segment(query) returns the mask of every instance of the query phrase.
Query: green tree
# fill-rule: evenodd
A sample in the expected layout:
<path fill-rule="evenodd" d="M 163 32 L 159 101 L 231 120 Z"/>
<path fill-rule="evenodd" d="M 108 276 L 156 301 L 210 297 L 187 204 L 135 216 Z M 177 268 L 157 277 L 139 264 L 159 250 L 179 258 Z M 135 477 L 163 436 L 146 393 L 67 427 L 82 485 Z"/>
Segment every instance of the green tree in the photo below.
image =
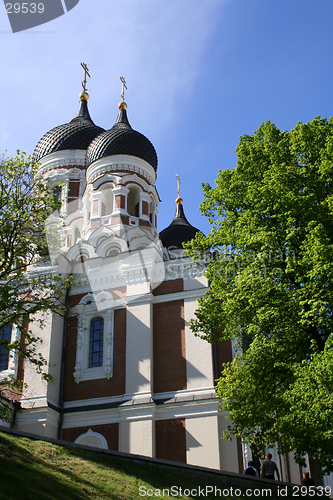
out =
<path fill-rule="evenodd" d="M 0 337 L 1 356 L 6 359 L 10 353 L 25 357 L 33 363 L 37 371 L 46 380 L 50 380 L 46 368 L 46 361 L 38 351 L 41 340 L 32 334 L 26 324 L 33 322 L 35 313 L 53 311 L 61 314 L 64 310 L 63 293 L 70 281 L 58 273 L 50 264 L 47 254 L 47 247 L 44 228 L 45 221 L 59 203 L 54 197 L 53 193 L 41 178 L 37 177 L 38 167 L 32 163 L 32 159 L 17 151 L 17 156 L 9 159 L 3 155 L 0 161 L 0 330 L 1 334 L 11 325 L 15 325 L 19 334 L 14 341 Z M 0 399 L 0 419 L 8 420 L 11 414 L 8 398 L 21 389 L 20 382 L 12 377 L 1 378 Z M 39 319 L 39 326 L 43 327 L 43 321 Z"/>
<path fill-rule="evenodd" d="M 306 452 L 314 457 L 326 472 L 333 471 L 333 427 L 332 374 L 319 370 L 325 363 L 332 368 L 333 291 L 333 119 L 328 120 L 318 117 L 309 123 L 299 123 L 291 132 L 281 131 L 272 123 L 266 122 L 252 135 L 242 136 L 236 150 L 238 157 L 236 168 L 219 172 L 214 189 L 208 184 L 203 185 L 205 197 L 200 209 L 212 225 L 211 233 L 206 237 L 199 233 L 194 241 L 188 245 L 189 252 L 196 259 L 210 249 L 216 249 L 216 258 L 209 262 L 206 276 L 210 279 L 210 289 L 201 300 L 196 316 L 191 325 L 194 332 L 209 341 L 233 339 L 240 350 L 235 360 L 224 368 L 217 386 L 217 392 L 222 401 L 221 409 L 229 411 L 232 421 L 224 436 L 238 435 L 254 448 L 278 444 L 280 452 L 294 451 L 298 462 Z"/>

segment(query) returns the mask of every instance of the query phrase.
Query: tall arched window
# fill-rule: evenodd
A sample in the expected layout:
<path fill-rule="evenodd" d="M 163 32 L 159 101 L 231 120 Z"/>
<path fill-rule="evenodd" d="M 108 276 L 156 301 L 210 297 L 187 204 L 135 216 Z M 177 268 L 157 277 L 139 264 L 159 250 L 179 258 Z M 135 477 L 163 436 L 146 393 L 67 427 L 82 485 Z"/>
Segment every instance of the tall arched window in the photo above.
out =
<path fill-rule="evenodd" d="M 113 185 L 108 184 L 104 186 L 103 185 L 101 189 L 100 190 L 102 194 L 101 201 L 102 206 L 101 207 L 101 214 L 102 216 L 109 215 L 112 213 L 113 209 Z"/>
<path fill-rule="evenodd" d="M 0 345 L 0 371 L 9 369 L 8 368 L 9 356 L 9 351 L 4 345 Z M 11 341 L 12 329 L 12 325 L 7 325 L 7 326 L 1 329 L 0 330 L 0 340 L 7 341 L 9 344 Z"/>
<path fill-rule="evenodd" d="M 90 333 L 89 356 L 89 368 L 98 367 L 103 365 L 103 337 L 104 321 L 102 317 L 92 318 L 90 325 Z"/>
<path fill-rule="evenodd" d="M 140 190 L 135 186 L 130 186 L 128 195 L 127 200 L 127 208 L 128 214 L 135 217 L 139 217 L 140 213 L 139 207 L 140 197 Z"/>

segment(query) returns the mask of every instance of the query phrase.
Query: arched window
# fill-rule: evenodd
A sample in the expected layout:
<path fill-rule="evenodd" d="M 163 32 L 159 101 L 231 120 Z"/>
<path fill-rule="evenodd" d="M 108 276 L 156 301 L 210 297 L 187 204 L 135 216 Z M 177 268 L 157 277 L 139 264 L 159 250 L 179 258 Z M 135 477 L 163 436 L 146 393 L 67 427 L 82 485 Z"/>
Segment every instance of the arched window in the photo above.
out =
<path fill-rule="evenodd" d="M 150 221 L 153 226 L 155 226 L 155 204 L 152 200 L 149 207 L 149 215 Z"/>
<path fill-rule="evenodd" d="M 61 201 L 62 191 L 62 186 L 57 186 L 53 188 L 53 195 L 55 204 L 54 209 L 58 202 Z"/>
<path fill-rule="evenodd" d="M 127 200 L 127 208 L 128 214 L 135 217 L 139 217 L 140 213 L 139 207 L 140 195 L 140 190 L 135 186 L 130 186 L 128 195 Z"/>
<path fill-rule="evenodd" d="M 108 184 L 104 186 L 103 186 L 100 190 L 102 194 L 101 201 L 102 204 L 101 209 L 101 214 L 102 216 L 109 215 L 112 213 L 113 209 L 113 185 Z"/>
<path fill-rule="evenodd" d="M 80 231 L 78 227 L 75 228 L 74 241 L 74 243 L 75 245 L 80 238 Z"/>
<path fill-rule="evenodd" d="M 104 321 L 102 317 L 92 318 L 90 325 L 90 333 L 89 356 L 89 368 L 98 367 L 103 365 L 103 337 Z"/>
<path fill-rule="evenodd" d="M 9 369 L 8 368 L 9 356 L 9 351 L 4 345 L 0 345 L 0 371 Z M 11 342 L 12 330 L 12 325 L 7 325 L 7 326 L 1 329 L 0 332 L 0 340 L 5 341 L 9 343 Z"/>

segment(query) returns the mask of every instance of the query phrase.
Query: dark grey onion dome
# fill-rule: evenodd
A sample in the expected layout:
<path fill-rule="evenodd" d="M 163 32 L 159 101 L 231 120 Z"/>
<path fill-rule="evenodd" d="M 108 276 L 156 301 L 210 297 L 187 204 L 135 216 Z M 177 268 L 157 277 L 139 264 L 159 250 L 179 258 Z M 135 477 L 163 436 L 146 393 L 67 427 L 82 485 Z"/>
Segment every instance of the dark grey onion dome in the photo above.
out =
<path fill-rule="evenodd" d="M 174 218 L 172 222 L 168 227 L 164 229 L 159 233 L 159 237 L 162 243 L 163 247 L 168 248 L 179 249 L 183 249 L 183 244 L 193 239 L 199 230 L 192 226 L 187 220 L 184 213 L 182 202 L 182 198 L 177 198 L 176 202 L 177 204 L 176 213 Z"/>
<path fill-rule="evenodd" d="M 45 156 L 58 151 L 79 149 L 80 150 L 86 150 L 95 137 L 105 130 L 104 129 L 95 125 L 90 116 L 87 103 L 88 94 L 85 92 L 80 93 L 80 102 L 78 110 L 74 118 L 69 123 L 55 127 L 44 135 L 40 140 L 35 149 L 33 157 L 34 161 L 37 162 Z"/>
<path fill-rule="evenodd" d="M 155 149 L 151 142 L 142 134 L 132 129 L 127 118 L 126 103 L 122 102 L 119 105 L 119 113 L 115 125 L 109 130 L 104 132 L 94 139 L 87 150 L 86 159 L 86 165 L 87 167 L 95 161 L 104 157 L 123 154 L 141 158 L 151 165 L 156 172 L 158 160 Z"/>

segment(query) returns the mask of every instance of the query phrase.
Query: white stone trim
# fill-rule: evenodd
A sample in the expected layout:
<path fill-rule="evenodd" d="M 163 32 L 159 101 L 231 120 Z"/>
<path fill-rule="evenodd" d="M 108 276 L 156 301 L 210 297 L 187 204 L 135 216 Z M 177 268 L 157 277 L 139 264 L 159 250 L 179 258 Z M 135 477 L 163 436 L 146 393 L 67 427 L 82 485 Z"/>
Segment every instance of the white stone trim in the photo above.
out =
<path fill-rule="evenodd" d="M 8 366 L 6 370 L 0 371 L 0 381 L 6 378 L 12 377 L 16 378 L 18 369 L 19 355 L 16 350 L 11 350 L 13 351 L 8 351 L 9 356 L 8 357 Z M 12 325 L 11 338 L 10 343 L 17 341 L 19 341 L 21 336 L 20 331 L 15 324 Z"/>
<path fill-rule="evenodd" d="M 40 159 L 39 162 L 40 166 L 38 170 L 38 174 L 42 175 L 46 173 L 63 167 L 72 166 L 80 166 L 85 167 L 85 160 L 86 150 L 62 150 L 47 155 Z"/>
<path fill-rule="evenodd" d="M 92 398 L 77 400 L 70 401 L 64 402 L 64 407 L 65 409 L 72 408 L 77 408 L 94 405 L 106 404 L 111 403 L 119 403 L 123 402 L 124 398 L 123 394 L 118 396 L 108 396 L 96 398 Z"/>
<path fill-rule="evenodd" d="M 127 196 L 129 192 L 129 190 L 127 187 L 120 184 L 117 185 L 113 187 L 113 192 L 114 196 Z"/>
<path fill-rule="evenodd" d="M 120 417 L 119 412 L 117 407 L 116 409 L 96 410 L 87 411 L 71 413 L 65 413 L 64 415 L 63 428 L 70 428 L 99 425 L 117 423 L 120 421 Z"/>
<path fill-rule="evenodd" d="M 45 406 L 43 407 L 24 409 L 18 412 L 16 422 L 18 430 L 24 430 L 25 432 L 29 432 L 29 426 L 32 426 L 32 432 L 39 435 L 44 436 L 52 436 L 52 433 L 50 433 L 50 426 L 54 427 L 53 428 L 54 437 L 56 437 L 59 423 L 59 413 L 49 407 Z"/>
<path fill-rule="evenodd" d="M 214 401 L 217 399 L 215 389 L 213 386 L 209 388 L 190 390 L 171 391 L 158 393 L 153 393 L 154 401 L 161 399 L 174 399 L 178 403 L 179 403 L 203 400 L 208 400 L 213 399 Z"/>
<path fill-rule="evenodd" d="M 96 295 L 91 293 L 82 298 L 76 309 L 78 313 L 77 343 L 76 348 L 76 363 L 74 373 L 75 382 L 105 378 L 109 380 L 113 375 L 113 353 L 114 331 L 114 317 L 113 300 L 112 295 L 108 292 L 103 291 Z M 90 322 L 95 317 L 102 317 L 104 321 L 103 342 L 103 362 L 101 367 L 89 368 Z M 91 300 L 91 304 L 86 303 Z"/>
<path fill-rule="evenodd" d="M 96 447 L 97 448 L 108 449 L 108 444 L 105 438 L 102 434 L 95 432 L 90 429 L 85 433 L 80 435 L 74 442 L 74 443 L 86 446 Z"/>
<path fill-rule="evenodd" d="M 73 270 L 75 274 L 81 274 L 81 278 L 89 278 L 89 287 L 80 285 L 72 287 L 70 291 L 70 295 L 76 295 L 80 293 L 85 293 L 91 289 L 95 291 L 104 289 L 108 289 L 147 282 L 147 278 L 152 285 L 156 286 L 164 281 L 172 280 L 182 278 L 189 278 L 194 279 L 205 275 L 206 270 L 206 266 L 204 265 L 198 267 L 188 259 L 181 259 L 173 261 L 161 261 L 160 252 L 152 240 L 150 246 L 137 252 L 129 252 L 120 254 L 117 261 L 113 261 L 101 260 L 101 256 L 90 261 L 85 261 L 85 267 L 79 266 Z M 185 295 L 179 298 L 194 297 L 201 297 L 207 289 L 206 287 L 187 291 L 188 295 Z M 161 299 L 160 296 L 155 297 L 154 301 L 175 300 L 171 297 L 178 296 L 175 294 L 169 294 L 170 298 Z M 131 232 L 139 228 L 133 228 L 128 231 L 128 237 L 135 237 Z M 76 253 L 73 252 L 74 256 L 80 254 L 76 248 Z M 67 256 L 71 255 L 72 248 Z"/>
<path fill-rule="evenodd" d="M 96 178 L 108 173 L 126 171 L 138 174 L 147 179 L 150 184 L 154 185 L 156 180 L 156 173 L 153 167 L 143 159 L 128 155 L 115 155 L 102 158 L 92 163 L 87 169 L 87 184 L 93 183 Z"/>
<path fill-rule="evenodd" d="M 196 298 L 192 296 L 192 297 L 184 299 L 185 340 L 186 363 L 187 389 L 197 390 L 195 389 L 200 388 L 212 387 L 214 384 L 213 359 L 212 352 L 212 345 L 201 338 L 197 336 L 195 336 L 190 327 L 190 320 L 195 317 L 195 313 L 198 307 L 198 303 Z"/>
<path fill-rule="evenodd" d="M 127 210 L 127 201 L 128 203 L 127 197 L 129 190 L 128 188 L 122 185 L 118 185 L 113 188 L 113 210 L 111 216 L 126 215 L 128 215 Z M 117 207 L 116 206 L 116 197 L 119 196 L 124 196 L 125 198 L 125 208 Z"/>
<path fill-rule="evenodd" d="M 179 292 L 156 296 L 149 292 L 130 295 L 118 299 L 114 299 L 112 307 L 114 309 L 118 309 L 123 308 L 129 305 L 142 305 L 148 303 L 164 303 L 179 300 L 192 299 L 196 299 L 204 295 L 207 289 L 197 289 L 199 290 L 187 291 Z M 78 306 L 73 306 L 70 311 L 70 316 L 74 316 L 78 314 Z"/>
<path fill-rule="evenodd" d="M 217 400 L 198 401 L 178 403 L 172 403 L 165 405 L 156 406 L 155 413 L 155 420 L 161 420 L 179 418 L 192 418 L 196 417 L 199 418 L 205 416 L 215 416 L 219 415 L 219 400 L 215 399 Z"/>
<path fill-rule="evenodd" d="M 90 426 L 114 423 L 148 420 L 163 420 L 179 418 L 199 418 L 202 416 L 217 416 L 221 414 L 219 407 L 220 403 L 218 399 L 199 400 L 179 403 L 170 403 L 163 405 L 155 405 L 155 403 L 137 404 L 124 404 L 115 408 L 97 410 L 72 412 L 64 414 L 64 419 L 63 428 L 72 428 L 84 426 Z"/>
<path fill-rule="evenodd" d="M 208 288 L 204 288 L 206 289 L 197 289 L 178 292 L 161 295 L 155 296 L 154 295 L 153 302 L 154 303 L 168 302 L 172 301 L 177 300 L 196 299 L 200 297 L 204 296 Z"/>
<path fill-rule="evenodd" d="M 48 403 L 48 401 L 55 406 L 58 404 L 53 401 L 52 403 L 50 400 L 46 397 L 48 396 L 27 396 L 23 395 L 20 401 L 21 405 L 22 408 L 26 409 L 30 409 L 34 408 L 34 409 L 47 407 Z"/>
<path fill-rule="evenodd" d="M 95 248 L 90 243 L 79 241 L 69 249 L 66 255 L 66 257 L 69 261 L 76 260 L 82 255 L 87 257 L 89 259 L 96 257 Z"/>

